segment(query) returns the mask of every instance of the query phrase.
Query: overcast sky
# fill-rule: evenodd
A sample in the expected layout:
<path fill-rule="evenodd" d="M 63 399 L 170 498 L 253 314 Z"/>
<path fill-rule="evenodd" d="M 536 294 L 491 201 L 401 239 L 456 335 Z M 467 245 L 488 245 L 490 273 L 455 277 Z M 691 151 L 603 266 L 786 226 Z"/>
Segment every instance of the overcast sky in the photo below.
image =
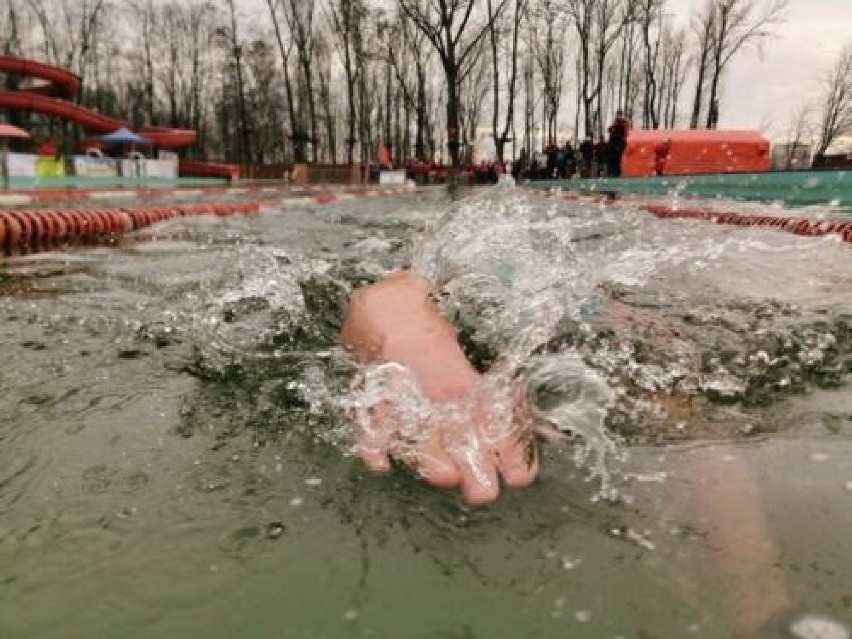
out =
<path fill-rule="evenodd" d="M 790 0 L 786 22 L 775 29 L 777 36 L 764 43 L 762 55 L 753 48 L 742 52 L 733 61 L 724 82 L 720 126 L 752 128 L 771 125 L 770 132 L 778 135 L 786 131 L 792 112 L 818 91 L 818 80 L 833 64 L 845 44 L 852 43 L 852 0 Z M 685 22 L 694 9 L 703 6 L 705 0 L 670 0 L 669 7 Z"/>

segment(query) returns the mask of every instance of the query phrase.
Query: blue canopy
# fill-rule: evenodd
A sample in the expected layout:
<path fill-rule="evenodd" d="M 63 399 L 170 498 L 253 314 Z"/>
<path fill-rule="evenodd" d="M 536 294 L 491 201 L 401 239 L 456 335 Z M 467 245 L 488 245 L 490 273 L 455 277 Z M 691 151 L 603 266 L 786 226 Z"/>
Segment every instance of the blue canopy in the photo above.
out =
<path fill-rule="evenodd" d="M 126 128 L 123 127 L 111 133 L 100 137 L 100 141 L 113 144 L 147 144 L 150 142 L 147 139 L 142 137 Z"/>

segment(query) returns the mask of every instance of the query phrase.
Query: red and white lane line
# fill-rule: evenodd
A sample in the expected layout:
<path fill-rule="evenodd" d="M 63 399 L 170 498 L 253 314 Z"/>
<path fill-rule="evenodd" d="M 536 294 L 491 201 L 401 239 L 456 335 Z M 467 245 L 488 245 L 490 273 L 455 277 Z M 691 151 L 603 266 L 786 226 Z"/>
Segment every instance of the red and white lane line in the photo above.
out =
<path fill-rule="evenodd" d="M 724 211 L 702 206 L 685 207 L 642 201 L 641 197 L 634 194 L 616 197 L 605 195 L 592 196 L 554 191 L 547 192 L 535 191 L 539 195 L 558 198 L 567 201 L 607 206 L 624 203 L 651 214 L 660 219 L 680 219 L 699 220 L 718 224 L 748 227 L 760 227 L 787 232 L 802 236 L 822 236 L 836 233 L 843 241 L 852 243 L 852 219 L 823 220 L 786 215 L 762 215 L 755 213 L 739 213 Z"/>
<path fill-rule="evenodd" d="M 286 197 L 270 201 L 257 201 L 203 202 L 180 204 L 152 204 L 129 207 L 101 207 L 85 208 L 64 206 L 57 208 L 22 208 L 0 209 L 0 252 L 49 250 L 63 243 L 76 240 L 85 241 L 111 237 L 123 233 L 143 228 L 172 218 L 205 215 L 227 216 L 238 214 L 250 215 L 258 213 L 265 206 L 294 207 L 323 206 L 360 197 L 372 197 L 398 194 L 409 191 L 410 187 L 387 189 L 374 189 L 340 192 L 329 191 L 318 187 L 310 190 L 316 194 L 309 196 Z M 98 192 L 106 200 L 107 192 Z"/>
<path fill-rule="evenodd" d="M 294 185 L 268 186 L 253 185 L 237 187 L 214 186 L 210 187 L 136 188 L 79 188 L 0 192 L 0 207 L 26 206 L 62 202 L 77 202 L 91 200 L 128 200 L 148 198 L 197 197 L 212 195 L 231 195 L 240 196 L 257 194 L 286 196 L 288 192 L 295 191 L 312 194 L 317 194 L 325 198 L 329 194 L 334 194 L 339 198 L 347 194 L 357 195 L 390 195 L 411 190 L 413 186 L 407 185 L 398 187 L 372 188 L 341 186 Z"/>

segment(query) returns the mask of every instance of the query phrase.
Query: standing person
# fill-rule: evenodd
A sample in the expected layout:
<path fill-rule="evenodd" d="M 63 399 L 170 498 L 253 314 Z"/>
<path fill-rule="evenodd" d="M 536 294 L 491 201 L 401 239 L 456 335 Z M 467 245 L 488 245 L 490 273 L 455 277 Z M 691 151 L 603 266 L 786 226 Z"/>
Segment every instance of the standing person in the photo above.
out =
<path fill-rule="evenodd" d="M 609 128 L 609 140 L 607 158 L 608 170 L 610 177 L 620 177 L 622 174 L 622 159 L 626 147 L 626 143 L 630 126 L 629 120 L 625 116 L 623 110 L 619 109 L 616 113 L 616 117 L 613 123 Z"/>
<path fill-rule="evenodd" d="M 591 173 L 591 177 L 595 178 L 600 177 L 606 177 L 608 174 L 608 151 L 609 147 L 605 139 L 602 136 L 595 145 Z"/>
<path fill-rule="evenodd" d="M 563 172 L 561 177 L 564 179 L 571 179 L 576 171 L 575 151 L 570 141 L 566 141 L 563 150 L 563 155 L 564 159 L 562 168 Z"/>
<path fill-rule="evenodd" d="M 671 148 L 671 139 L 668 138 L 657 144 L 654 151 L 655 155 L 654 166 L 655 174 L 660 177 L 664 174 L 666 166 L 670 156 Z"/>
<path fill-rule="evenodd" d="M 588 178 L 592 176 L 592 167 L 595 149 L 591 136 L 587 135 L 585 139 L 580 143 L 579 148 L 581 159 L 581 177 Z"/>

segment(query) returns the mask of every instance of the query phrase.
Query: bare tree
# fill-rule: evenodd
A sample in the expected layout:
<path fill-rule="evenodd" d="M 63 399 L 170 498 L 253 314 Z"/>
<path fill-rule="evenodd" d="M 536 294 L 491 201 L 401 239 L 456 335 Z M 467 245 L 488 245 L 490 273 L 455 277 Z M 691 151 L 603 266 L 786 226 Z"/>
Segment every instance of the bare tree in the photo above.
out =
<path fill-rule="evenodd" d="M 664 5 L 664 0 L 639 0 L 637 8 L 644 49 L 644 85 L 642 123 L 645 128 L 659 129 L 660 117 L 657 103 L 660 92 L 659 63 L 662 38 L 662 12 Z"/>
<path fill-rule="evenodd" d="M 784 157 L 778 158 L 780 164 L 779 168 L 789 170 L 797 168 L 808 168 L 809 162 L 803 157 L 809 154 L 814 131 L 812 119 L 812 105 L 804 104 L 795 110 L 792 115 L 789 124 L 786 143 L 782 145 Z"/>
<path fill-rule="evenodd" d="M 303 121 L 295 103 L 295 95 L 290 68 L 290 61 L 293 55 L 294 46 L 292 40 L 286 40 L 282 23 L 278 16 L 281 9 L 281 0 L 266 0 L 279 51 L 284 79 L 287 105 L 293 149 L 294 162 L 305 162 L 307 158 L 305 148 L 305 140 L 307 136 L 304 131 Z"/>
<path fill-rule="evenodd" d="M 680 97 L 687 78 L 689 67 L 686 51 L 686 33 L 682 30 L 676 31 L 666 28 L 662 35 L 662 65 L 660 95 L 661 103 L 659 110 L 665 128 L 675 128 L 678 118 L 678 107 L 680 103 Z"/>
<path fill-rule="evenodd" d="M 532 46 L 542 83 L 542 105 L 543 125 L 548 144 L 556 144 L 558 117 L 561 103 L 566 56 L 566 47 L 562 36 L 568 29 L 568 15 L 563 4 L 558 0 L 540 0 L 533 11 L 532 31 L 536 34 L 531 37 Z"/>
<path fill-rule="evenodd" d="M 713 47 L 717 16 L 714 5 L 717 0 L 708 0 L 705 10 L 693 18 L 692 28 L 697 40 L 697 53 L 695 60 L 697 67 L 697 72 L 690 125 L 691 129 L 698 129 L 704 103 L 703 99 Z"/>
<path fill-rule="evenodd" d="M 76 72 L 85 83 L 87 72 L 93 51 L 92 45 L 97 31 L 101 26 L 100 21 L 107 6 L 104 0 L 27 0 L 29 6 L 36 18 L 41 32 L 46 56 L 49 61 L 59 64 Z"/>
<path fill-rule="evenodd" d="M 354 149 L 357 141 L 356 136 L 357 117 L 356 104 L 356 91 L 360 68 L 356 61 L 354 41 L 361 29 L 361 25 L 366 13 L 362 0 L 328 0 L 328 10 L 331 25 L 337 37 L 337 47 L 343 59 L 343 66 L 346 79 L 347 115 L 347 136 L 346 140 L 347 160 L 350 164 L 354 162 Z"/>
<path fill-rule="evenodd" d="M 492 133 L 497 161 L 504 162 L 505 148 L 514 119 L 514 111 L 518 69 L 519 39 L 522 24 L 528 10 L 528 0 L 512 0 L 509 45 L 507 55 L 509 61 L 508 80 L 506 90 L 506 106 L 503 116 L 502 127 L 500 123 L 501 109 L 500 97 L 501 93 L 501 62 L 502 58 L 499 44 L 502 35 L 500 27 L 501 21 L 494 11 L 495 7 L 494 0 L 487 0 L 487 13 L 489 24 L 489 41 L 491 52 L 492 74 Z"/>
<path fill-rule="evenodd" d="M 748 45 L 760 45 L 772 35 L 772 28 L 783 21 L 789 0 L 769 0 L 759 2 L 755 0 L 709 0 L 705 12 L 698 20 L 699 42 L 699 73 L 693 110 L 692 127 L 697 128 L 701 110 L 701 97 L 705 87 L 705 78 L 709 83 L 708 87 L 706 127 L 713 128 L 718 118 L 719 85 L 722 75 L 735 55 Z"/>
<path fill-rule="evenodd" d="M 221 29 L 220 33 L 228 39 L 230 51 L 232 56 L 237 87 L 239 130 L 238 143 L 236 147 L 240 164 L 249 162 L 251 155 L 251 150 L 248 146 L 249 142 L 249 136 L 243 70 L 243 47 L 240 37 L 235 0 L 227 0 L 227 4 L 229 19 L 229 26 Z"/>
<path fill-rule="evenodd" d="M 317 76 L 319 97 L 323 112 L 323 119 L 326 131 L 326 148 L 325 161 L 337 163 L 336 147 L 337 143 L 337 128 L 336 124 L 337 116 L 332 98 L 331 85 L 331 67 L 332 59 L 329 45 L 323 38 L 317 40 L 315 51 L 315 63 L 317 67 Z"/>
<path fill-rule="evenodd" d="M 315 20 L 315 0 L 284 0 L 283 4 L 285 17 L 294 43 L 301 76 L 300 88 L 302 99 L 307 106 L 310 125 L 311 158 L 315 162 L 317 158 L 318 129 L 313 82 L 313 64 L 316 40 L 314 32 Z"/>
<path fill-rule="evenodd" d="M 487 16 L 484 25 L 472 22 L 476 0 L 439 0 L 435 2 L 427 0 L 399 0 L 399 7 L 425 35 L 437 52 L 444 71 L 446 96 L 446 122 L 450 157 L 453 166 L 459 166 L 460 100 L 460 91 L 462 83 L 475 66 L 477 48 L 493 22 L 506 6 L 507 0 L 498 0 L 491 15 Z"/>
<path fill-rule="evenodd" d="M 832 70 L 823 81 L 823 90 L 819 106 L 820 115 L 819 138 L 815 153 L 816 157 L 822 157 L 838 137 L 845 135 L 852 134 L 852 42 L 842 50 Z"/>
<path fill-rule="evenodd" d="M 491 88 L 490 83 L 489 63 L 481 47 L 472 71 L 465 79 L 461 92 L 462 100 L 460 115 L 461 129 L 466 161 L 472 162 L 474 157 L 477 138 L 477 132 L 481 118 L 483 105 L 486 97 Z"/>
<path fill-rule="evenodd" d="M 567 0 L 567 8 L 578 37 L 579 65 L 579 81 L 586 136 L 603 135 L 603 95 L 608 56 L 631 17 L 630 4 L 625 0 Z"/>
<path fill-rule="evenodd" d="M 11 55 L 21 51 L 21 15 L 17 0 L 9 0 L 5 11 L 0 11 L 0 50 L 5 55 Z"/>
<path fill-rule="evenodd" d="M 425 35 L 410 22 L 406 15 L 400 14 L 398 22 L 398 27 L 395 31 L 395 44 L 392 48 L 391 59 L 395 70 L 396 78 L 407 111 L 413 110 L 415 114 L 415 135 L 414 154 L 419 160 L 424 160 L 431 156 L 433 150 L 429 140 L 429 116 L 427 71 L 429 62 Z"/>

